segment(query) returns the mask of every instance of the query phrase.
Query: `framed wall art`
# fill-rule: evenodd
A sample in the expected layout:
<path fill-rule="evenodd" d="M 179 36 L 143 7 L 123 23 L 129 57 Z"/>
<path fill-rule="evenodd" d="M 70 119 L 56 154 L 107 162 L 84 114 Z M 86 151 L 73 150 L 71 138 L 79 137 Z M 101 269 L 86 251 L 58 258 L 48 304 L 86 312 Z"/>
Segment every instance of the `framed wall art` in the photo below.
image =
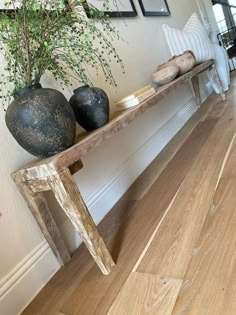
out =
<path fill-rule="evenodd" d="M 6 13 L 6 11 L 9 15 L 13 13 L 14 10 L 11 8 L 6 7 L 5 2 L 5 0 L 0 0 L 0 14 L 1 12 Z"/>
<path fill-rule="evenodd" d="M 110 8 L 109 11 L 105 11 L 105 15 L 106 14 L 110 17 L 133 17 L 137 16 L 137 13 L 134 5 L 133 0 L 110 0 L 109 5 Z M 103 0 L 87 0 L 87 3 L 91 5 L 92 5 L 99 10 L 103 11 Z M 91 17 L 87 11 L 86 12 L 88 17 Z"/>
<path fill-rule="evenodd" d="M 139 0 L 140 5 L 144 16 L 168 16 L 170 15 L 170 11 L 166 0 Z"/>

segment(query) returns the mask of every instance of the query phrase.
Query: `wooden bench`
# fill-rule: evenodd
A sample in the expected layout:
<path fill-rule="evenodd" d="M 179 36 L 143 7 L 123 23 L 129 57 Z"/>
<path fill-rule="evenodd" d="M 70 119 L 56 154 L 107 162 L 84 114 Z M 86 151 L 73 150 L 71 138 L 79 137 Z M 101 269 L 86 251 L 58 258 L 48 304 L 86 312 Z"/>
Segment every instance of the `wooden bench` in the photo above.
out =
<path fill-rule="evenodd" d="M 214 77 L 215 82 L 220 89 L 224 98 L 223 90 L 214 66 L 214 60 L 210 60 L 196 66 L 189 72 L 179 77 L 170 83 L 156 89 L 156 93 L 137 106 L 121 113 L 112 119 L 107 125 L 80 138 L 77 143 L 65 151 L 46 159 L 36 160 L 11 174 L 19 190 L 24 198 L 55 255 L 63 265 L 69 260 L 70 256 L 55 222 L 48 207 L 47 202 L 43 194 L 44 191 L 52 191 L 56 199 L 65 213 L 71 221 L 80 235 L 94 259 L 104 274 L 109 274 L 115 264 L 89 212 L 72 175 L 81 169 L 83 166 L 81 159 L 84 155 L 124 128 L 136 118 L 148 109 L 156 104 L 167 95 L 173 91 L 179 86 L 189 81 L 191 84 L 197 104 L 201 104 L 198 81 L 198 74 L 208 69 L 210 70 Z"/>

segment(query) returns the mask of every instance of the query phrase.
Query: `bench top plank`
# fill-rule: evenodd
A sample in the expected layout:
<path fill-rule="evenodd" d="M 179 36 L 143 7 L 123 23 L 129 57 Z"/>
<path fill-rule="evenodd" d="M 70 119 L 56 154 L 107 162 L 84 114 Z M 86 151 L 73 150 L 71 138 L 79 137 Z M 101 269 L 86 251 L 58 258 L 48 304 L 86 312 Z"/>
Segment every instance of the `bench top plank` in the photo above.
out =
<path fill-rule="evenodd" d="M 22 181 L 33 180 L 48 177 L 56 174 L 67 168 L 82 158 L 87 152 L 91 151 L 107 139 L 118 132 L 132 122 L 136 117 L 140 115 L 148 109 L 156 104 L 167 95 L 173 91 L 179 86 L 183 84 L 201 72 L 205 71 L 214 64 L 214 60 L 209 60 L 196 66 L 190 71 L 171 82 L 156 89 L 156 93 L 151 96 L 138 105 L 130 109 L 123 111 L 114 118 L 110 120 L 110 122 L 104 126 L 94 131 L 90 132 L 79 138 L 77 142 L 71 147 L 60 153 L 48 158 L 35 160 L 23 167 L 12 173 L 12 177 L 17 180 Z"/>

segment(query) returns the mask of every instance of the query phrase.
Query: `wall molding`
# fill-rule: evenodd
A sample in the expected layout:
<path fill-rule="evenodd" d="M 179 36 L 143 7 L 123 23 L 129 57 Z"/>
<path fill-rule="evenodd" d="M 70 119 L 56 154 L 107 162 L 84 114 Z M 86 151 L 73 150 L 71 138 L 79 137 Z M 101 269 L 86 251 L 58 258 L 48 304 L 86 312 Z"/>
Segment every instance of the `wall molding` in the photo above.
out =
<path fill-rule="evenodd" d="M 0 281 L 0 314 L 9 315 L 16 315 L 20 313 L 37 294 L 56 272 L 60 266 L 50 248 L 47 242 L 44 240 L 38 245 L 32 251 L 3 278 Z"/>
<path fill-rule="evenodd" d="M 15 285 L 15 284 L 28 270 L 30 268 L 36 263 L 39 258 L 45 254 L 49 247 L 46 241 L 47 240 L 44 240 L 37 246 L 33 249 L 30 254 L 29 254 L 18 264 L 3 278 L 0 281 L 0 298 L 2 298 L 7 291 L 13 286 Z"/>
<path fill-rule="evenodd" d="M 198 109 L 194 99 L 192 98 L 178 111 L 159 129 L 111 175 L 109 180 L 95 191 L 86 201 L 94 220 L 98 224 L 125 192 L 144 170 L 182 127 L 194 113 Z M 15 315 L 20 313 L 57 271 L 60 266 L 53 254 L 46 241 L 43 241 L 28 255 L 6 276 L 0 280 L 0 314 L 9 315 Z M 60 227 L 70 251 L 74 251 L 81 243 L 79 236 L 68 220 Z"/>

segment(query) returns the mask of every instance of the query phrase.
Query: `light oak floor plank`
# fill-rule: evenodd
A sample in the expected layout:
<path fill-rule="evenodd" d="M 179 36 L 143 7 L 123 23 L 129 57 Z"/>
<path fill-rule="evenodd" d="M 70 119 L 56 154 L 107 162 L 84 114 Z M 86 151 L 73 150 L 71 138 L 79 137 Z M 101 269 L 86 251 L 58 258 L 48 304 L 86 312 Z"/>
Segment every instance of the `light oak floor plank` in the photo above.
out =
<path fill-rule="evenodd" d="M 232 179 L 222 179 L 219 184 L 218 188 L 214 197 L 214 201 L 205 222 L 199 238 L 194 248 L 191 261 L 186 274 L 184 278 L 184 282 L 172 315 L 188 314 L 195 315 L 201 314 L 208 315 L 236 315 L 236 235 L 235 231 L 236 225 L 236 178 Z"/>
<path fill-rule="evenodd" d="M 109 312 L 108 315 L 170 315 L 172 311 L 180 289 L 182 284 L 182 280 L 177 279 L 165 278 L 158 276 L 151 275 L 139 273 L 131 273 Z"/>
<path fill-rule="evenodd" d="M 222 105 L 221 98 L 219 98 L 219 102 L 216 101 L 216 96 L 212 94 L 207 100 L 194 114 L 189 120 L 183 127 L 160 153 L 155 159 L 146 169 L 135 182 L 131 186 L 122 198 L 126 200 L 141 200 L 163 171 L 171 160 L 175 155 L 184 143 L 189 137 L 200 121 L 209 120 L 209 119 L 218 118 L 219 114 L 224 110 L 224 105 Z"/>
<path fill-rule="evenodd" d="M 234 136 L 236 131 L 236 117 L 234 108 L 228 106 L 226 110 L 222 115 L 214 129 L 211 136 L 205 144 L 200 153 L 193 164 L 188 177 L 184 181 L 172 206 L 165 219 L 157 232 L 155 237 L 140 265 L 136 271 L 155 274 L 170 277 L 179 278 L 183 278 L 187 269 L 193 248 L 201 230 L 213 198 L 224 158 Z"/>

